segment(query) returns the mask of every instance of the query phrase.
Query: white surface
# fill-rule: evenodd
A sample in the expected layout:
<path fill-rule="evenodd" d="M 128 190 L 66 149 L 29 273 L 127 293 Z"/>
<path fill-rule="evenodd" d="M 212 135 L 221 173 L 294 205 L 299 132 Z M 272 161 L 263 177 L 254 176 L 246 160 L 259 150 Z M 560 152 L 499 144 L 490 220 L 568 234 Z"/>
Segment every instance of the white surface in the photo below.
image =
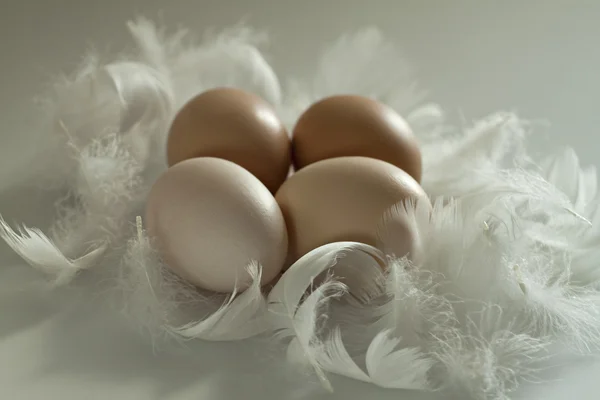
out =
<path fill-rule="evenodd" d="M 0 17 L 0 115 L 2 123 L 0 150 L 0 212 L 8 219 L 43 225 L 48 219 L 52 204 L 40 194 L 15 184 L 24 180 L 15 166 L 27 161 L 26 144 L 32 144 L 34 115 L 32 100 L 58 72 L 71 70 L 91 43 L 105 55 L 130 45 L 124 23 L 138 12 L 176 27 L 178 23 L 201 33 L 207 28 L 230 25 L 249 15 L 248 23 L 272 33 L 271 60 L 280 74 L 306 73 L 322 42 L 332 40 L 342 33 L 366 25 L 378 25 L 405 50 L 422 84 L 447 109 L 470 120 L 499 109 L 517 110 L 526 117 L 551 123 L 534 142 L 540 151 L 570 143 L 578 152 L 585 163 L 598 163 L 600 113 L 596 111 L 600 80 L 600 49 L 596 44 L 599 33 L 600 2 L 559 0 L 503 1 L 404 1 L 324 0 L 286 1 L 110 0 L 4 0 Z M 189 344 L 189 348 L 156 354 L 113 315 L 96 309 L 72 293 L 47 295 L 9 291 L 2 283 L 6 275 L 28 273 L 2 245 L 0 277 L 0 325 L 0 384 L 3 399 L 199 399 L 283 399 L 307 396 L 312 399 L 393 398 L 424 400 L 436 398 L 386 391 L 341 379 L 335 381 L 336 395 L 324 395 L 314 382 L 305 383 L 304 377 L 291 377 L 278 366 L 277 351 L 261 344 Z M 596 399 L 600 384 L 597 379 L 600 365 L 573 365 L 555 382 L 523 390 L 524 399 Z"/>

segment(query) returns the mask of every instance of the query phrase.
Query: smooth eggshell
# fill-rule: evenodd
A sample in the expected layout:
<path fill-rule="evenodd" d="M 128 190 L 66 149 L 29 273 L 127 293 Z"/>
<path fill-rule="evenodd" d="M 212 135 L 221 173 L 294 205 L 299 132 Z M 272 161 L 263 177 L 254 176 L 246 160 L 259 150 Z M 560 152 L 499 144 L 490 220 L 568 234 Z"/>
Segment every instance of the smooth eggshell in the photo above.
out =
<path fill-rule="evenodd" d="M 419 184 L 408 174 L 394 165 L 376 159 L 364 157 L 340 157 L 317 162 L 306 167 L 292 175 L 282 186 L 275 196 L 280 206 L 287 224 L 289 243 L 289 264 L 310 251 L 324 244 L 341 241 L 354 241 L 376 246 L 378 242 L 378 226 L 386 211 L 396 203 L 411 198 L 429 202 L 427 196 Z M 404 230 L 395 229 L 400 234 L 403 244 L 394 246 L 397 252 L 409 253 L 414 243 L 413 231 L 406 225 Z"/>
<path fill-rule="evenodd" d="M 191 100 L 178 112 L 171 126 L 167 143 L 167 161 L 170 166 L 186 159 L 197 157 L 216 157 L 231 161 L 245 168 L 258 178 L 274 194 L 286 178 L 291 165 L 291 143 L 287 131 L 271 105 L 256 95 L 232 88 L 217 88 L 202 93 Z"/>
<path fill-rule="evenodd" d="M 422 159 L 418 143 L 411 129 L 405 120 L 391 108 L 370 98 L 351 95 L 340 95 L 326 98 L 313 104 L 300 117 L 293 131 L 292 141 L 294 167 L 299 169 L 318 161 L 336 157 L 353 156 L 371 157 L 388 162 L 404 170 L 420 183 L 422 172 Z"/>
<path fill-rule="evenodd" d="M 174 272 L 198 287 L 219 292 L 232 292 L 237 283 L 239 289 L 246 289 L 251 280 L 245 268 L 254 260 L 259 262 L 263 267 L 262 284 L 267 284 L 279 274 L 285 262 L 288 245 L 286 227 L 281 211 L 273 196 L 265 186 L 246 170 L 232 162 L 216 158 L 195 158 L 178 163 L 166 171 L 155 183 L 149 195 L 146 210 L 146 224 L 149 235 L 154 240 L 163 259 Z"/>

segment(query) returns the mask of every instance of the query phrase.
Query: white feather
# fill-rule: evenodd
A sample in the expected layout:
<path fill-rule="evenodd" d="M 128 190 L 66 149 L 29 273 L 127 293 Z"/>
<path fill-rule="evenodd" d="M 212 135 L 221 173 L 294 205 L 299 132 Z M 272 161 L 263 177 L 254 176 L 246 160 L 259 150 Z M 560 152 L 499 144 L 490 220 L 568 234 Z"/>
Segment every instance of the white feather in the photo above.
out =
<path fill-rule="evenodd" d="M 131 214 L 143 199 L 144 192 L 141 186 L 142 180 L 140 175 L 144 166 L 137 161 L 127 149 L 120 135 L 113 134 L 92 141 L 79 152 L 76 179 L 72 190 L 73 196 L 58 204 L 59 217 L 52 227 L 52 239 L 65 254 L 78 254 L 90 243 L 102 242 L 110 244 L 123 238 L 126 228 L 130 223 Z"/>
<path fill-rule="evenodd" d="M 116 277 L 115 294 L 112 298 L 114 304 L 134 327 L 140 330 L 143 334 L 148 335 L 151 342 L 155 347 L 159 347 L 165 339 L 178 339 L 172 332 L 171 325 L 178 316 L 179 307 L 183 304 L 198 304 L 198 295 L 194 288 L 169 271 L 161 262 L 146 233 L 143 229 L 141 218 L 137 217 L 137 234 L 130 238 Z"/>
<path fill-rule="evenodd" d="M 50 117 L 55 137 L 62 139 L 61 143 L 68 141 L 77 148 L 85 147 L 90 141 L 103 136 L 107 133 L 118 131 L 122 111 L 116 88 L 104 65 L 100 63 L 97 57 L 93 55 L 89 55 L 85 62 L 72 77 L 64 77 L 56 82 L 54 90 L 43 102 Z M 67 131 L 63 128 L 67 126 Z M 63 151 L 68 149 L 63 147 Z"/>
<path fill-rule="evenodd" d="M 368 374 L 360 368 L 349 353 L 344 344 L 340 328 L 335 328 L 326 341 L 322 345 L 321 351 L 317 353 L 317 358 L 320 365 L 329 372 L 361 381 L 371 383 L 372 381 Z"/>
<path fill-rule="evenodd" d="M 480 318 L 469 318 L 461 328 L 446 329 L 434 338 L 431 345 L 431 353 L 437 362 L 435 379 L 439 381 L 438 388 L 451 393 L 460 393 L 465 398 L 480 400 L 508 400 L 523 380 L 533 381 L 540 369 L 540 363 L 546 359 L 550 342 L 545 338 L 538 338 L 525 334 L 516 334 L 510 331 L 510 325 L 506 325 L 503 319 L 496 319 L 501 313 L 497 307 L 484 306 L 480 313 Z"/>
<path fill-rule="evenodd" d="M 188 339 L 200 339 L 216 341 L 226 341 L 246 339 L 264 332 L 268 329 L 268 321 L 266 317 L 266 302 L 261 289 L 261 282 L 262 268 L 258 263 L 252 262 L 247 269 L 252 279 L 252 285 L 239 295 L 236 289 L 230 296 L 228 300 L 214 313 L 200 321 L 187 324 L 173 329 L 174 333 Z"/>
<path fill-rule="evenodd" d="M 333 298 L 341 296 L 345 293 L 346 287 L 341 283 L 329 279 L 313 289 L 295 311 L 287 329 L 275 327 L 276 335 L 279 339 L 291 338 L 287 353 L 287 358 L 291 363 L 311 367 L 324 388 L 328 391 L 333 392 L 333 388 L 324 372 L 320 357 L 325 349 L 323 344 L 318 335 L 322 327 L 318 324 L 326 319 L 324 310 L 328 302 Z"/>
<path fill-rule="evenodd" d="M 276 74 L 256 46 L 266 37 L 242 26 L 226 31 L 197 46 L 187 30 L 181 30 L 169 36 L 158 30 L 154 24 L 144 18 L 127 24 L 142 53 L 143 58 L 154 67 L 163 71 L 168 75 L 176 97 L 176 107 L 180 107 L 192 97 L 207 89 L 219 86 L 234 86 L 257 94 L 275 106 L 281 102 L 281 88 Z"/>
<path fill-rule="evenodd" d="M 439 105 L 432 103 L 426 103 L 409 112 L 406 116 L 406 120 L 413 131 L 422 142 L 430 143 L 435 140 L 438 140 L 444 136 L 452 132 L 452 128 L 447 125 L 445 113 Z"/>
<path fill-rule="evenodd" d="M 313 289 L 311 293 L 305 298 L 307 291 L 310 291 L 314 281 L 319 275 L 335 266 L 340 258 L 352 258 L 354 253 L 378 254 L 371 246 L 350 242 L 340 242 L 324 245 L 310 252 L 294 263 L 285 273 L 274 287 L 268 297 L 269 317 L 272 329 L 280 339 L 291 339 L 288 349 L 288 357 L 298 362 L 307 363 L 313 367 L 325 388 L 332 390 L 329 382 L 323 372 L 318 357 L 322 350 L 322 342 L 317 336 L 321 328 L 318 323 L 325 316 L 317 317 L 331 298 L 341 296 L 346 290 L 346 286 L 339 282 L 329 279 Z"/>
<path fill-rule="evenodd" d="M 252 285 L 242 293 L 235 291 L 227 296 L 204 294 L 171 272 L 167 266 L 163 265 L 141 225 L 141 218 L 137 217 L 137 235 L 129 241 L 127 250 L 119 274 L 119 304 L 128 319 L 149 334 L 154 345 L 159 345 L 163 339 L 198 339 L 216 341 L 240 340 L 262 333 L 269 326 L 266 322 L 266 302 L 260 287 L 261 267 L 256 263 L 250 263 L 248 270 L 253 279 Z M 226 300 L 219 306 L 224 296 Z M 191 322 L 180 323 L 186 319 Z M 199 318 L 197 314 L 206 314 Z"/>
<path fill-rule="evenodd" d="M 500 112 L 489 116 L 482 120 L 477 122 L 461 136 L 454 136 L 447 139 L 437 140 L 427 144 L 423 150 L 424 171 L 422 184 L 429 194 L 435 196 L 458 196 L 474 191 L 473 186 L 484 185 L 483 179 L 496 178 L 493 174 L 495 170 L 513 166 L 512 163 L 505 164 L 508 154 L 516 160 L 522 153 L 527 130 L 524 122 L 513 114 Z M 490 176 L 482 176 L 473 182 L 473 174 L 478 173 L 478 169 L 491 170 Z"/>
<path fill-rule="evenodd" d="M 418 87 L 412 76 L 410 67 L 400 51 L 394 43 L 386 39 L 382 32 L 373 26 L 344 35 L 330 45 L 324 48 L 313 71 L 304 80 L 290 79 L 286 88 L 286 95 L 282 106 L 279 110 L 282 119 L 291 130 L 298 116 L 312 103 L 324 97 L 342 94 L 356 94 L 374 98 L 385 103 L 410 120 L 413 129 L 418 137 L 436 136 L 445 131 L 444 115 L 439 106 L 432 103 L 423 104 L 424 94 Z"/>
<path fill-rule="evenodd" d="M 576 153 L 573 149 L 569 148 L 559 154 L 548 158 L 542 163 L 544 175 L 550 182 L 567 195 L 575 211 L 588 220 L 591 225 L 582 227 L 578 226 L 573 229 L 572 224 L 567 225 L 564 221 L 559 221 L 551 227 L 556 236 L 562 235 L 562 249 L 571 257 L 570 270 L 571 274 L 570 285 L 579 286 L 585 288 L 600 288 L 600 270 L 599 265 L 600 251 L 600 195 L 598 188 L 597 172 L 595 166 L 582 167 Z"/>
<path fill-rule="evenodd" d="M 598 194 L 598 183 L 596 169 L 594 166 L 582 169 L 576 153 L 572 148 L 568 148 L 559 155 L 551 159 L 546 161 L 547 166 L 545 171 L 548 181 L 566 194 L 571 201 L 576 211 L 582 214 L 588 214 L 590 205 L 596 198 Z"/>
<path fill-rule="evenodd" d="M 524 331 L 541 337 L 549 336 L 573 346 L 576 350 L 585 354 L 600 349 L 600 293 L 596 290 L 573 285 L 570 282 L 571 273 L 568 263 L 560 263 L 552 266 L 552 261 L 539 257 L 531 257 L 531 263 L 515 265 L 518 281 L 524 291 L 521 301 L 523 315 L 520 319 L 525 326 Z"/>
<path fill-rule="evenodd" d="M 432 216 L 431 205 L 429 199 L 417 200 L 410 198 L 394 205 L 385 211 L 377 228 L 378 246 L 386 255 L 398 258 L 408 257 L 412 262 L 417 262 L 423 258 L 425 250 L 424 246 L 431 233 L 429 227 Z M 436 209 L 440 207 L 441 203 L 436 206 Z M 406 243 L 410 241 L 408 248 Z"/>
<path fill-rule="evenodd" d="M 174 95 L 167 76 L 160 71 L 138 62 L 125 61 L 108 64 L 105 69 L 112 81 L 121 104 L 121 115 L 119 123 L 119 131 L 123 136 L 124 143 L 133 157 L 141 163 L 154 162 L 148 157 L 153 156 L 162 158 L 162 154 L 151 154 L 154 146 L 162 152 L 165 139 L 170 124 L 174 114 Z"/>
<path fill-rule="evenodd" d="M 544 176 L 548 181 L 567 196 L 575 212 L 589 222 L 589 226 L 579 226 L 579 231 L 571 233 L 576 236 L 576 240 L 569 244 L 576 249 L 583 249 L 597 246 L 600 242 L 600 195 L 598 188 L 597 172 L 595 166 L 582 167 L 576 154 L 573 149 L 568 148 L 557 156 L 548 158 L 542 163 Z M 567 221 L 559 221 L 564 225 L 553 226 L 557 230 L 564 231 L 570 228 L 570 225 L 564 226 Z"/>
<path fill-rule="evenodd" d="M 366 356 L 366 367 L 369 375 L 373 383 L 381 387 L 399 389 L 426 390 L 430 388 L 428 380 L 428 375 L 433 364 L 433 360 L 424 355 L 419 348 L 405 348 L 397 349 L 402 340 L 393 336 L 391 332 L 387 331 L 381 331 L 373 340 L 369 346 Z"/>
<path fill-rule="evenodd" d="M 55 187 L 62 188 L 69 182 L 76 167 L 72 146 L 82 148 L 96 138 L 117 130 L 121 111 L 114 87 L 96 56 L 91 54 L 84 58 L 83 64 L 72 74 L 57 78 L 50 91 L 39 99 L 44 118 L 40 127 L 39 137 L 35 138 L 40 150 L 31 164 L 35 175 L 44 181 L 44 187 Z"/>
<path fill-rule="evenodd" d="M 388 259 L 383 304 L 377 306 L 375 312 L 378 317 L 376 325 L 380 331 L 391 331 L 398 337 L 403 337 L 405 343 L 416 346 L 421 343 L 421 337 L 435 329 L 451 325 L 454 321 L 454 310 L 449 300 L 442 295 L 450 289 L 445 285 L 463 283 L 467 285 L 463 290 L 473 293 L 471 287 L 480 288 L 478 284 L 471 285 L 471 280 L 461 281 L 455 275 L 461 273 L 463 254 L 457 251 L 475 235 L 471 232 L 465 230 L 461 220 L 460 205 L 455 201 L 436 200 L 431 209 L 428 201 L 415 202 L 411 200 L 397 204 L 387 211 L 379 228 L 381 238 L 381 247 L 388 253 Z M 416 239 L 418 252 L 407 256 L 390 253 L 388 249 L 393 249 L 395 240 L 403 240 L 403 235 L 394 237 L 387 226 L 397 220 L 410 221 L 411 233 Z M 465 277 L 470 273 L 465 270 Z"/>
<path fill-rule="evenodd" d="M 410 67 L 394 43 L 386 39 L 380 30 L 374 27 L 357 30 L 355 33 L 344 35 L 334 43 L 326 48 L 318 62 L 312 88 L 313 93 L 319 97 L 343 93 L 355 93 L 376 98 L 387 103 L 400 112 L 404 113 L 414 108 L 423 98 L 423 93 L 418 90 L 411 74 Z M 344 72 L 340 73 L 340 65 L 345 65 Z"/>
<path fill-rule="evenodd" d="M 413 348 L 407 348 L 397 349 L 401 339 L 392 337 L 388 331 L 383 331 L 376 335 L 369 345 L 365 359 L 367 372 L 363 371 L 348 352 L 343 342 L 342 335 L 340 329 L 335 329 L 323 344 L 322 351 L 317 354 L 318 361 L 326 371 L 386 388 L 420 390 L 428 390 L 429 386 L 427 376 L 430 369 L 433 365 L 433 361 L 421 353 L 419 349 Z"/>
<path fill-rule="evenodd" d="M 45 102 L 56 125 L 56 137 L 62 145 L 62 154 L 53 153 L 56 162 L 69 168 L 58 172 L 69 186 L 71 196 L 58 203 L 57 210 L 58 217 L 51 229 L 50 239 L 38 231 L 45 243 L 56 247 L 56 254 L 63 254 L 68 260 L 82 257 L 91 245 L 100 248 L 119 238 L 126 225 L 131 209 L 136 206 L 143 195 L 141 188 L 141 175 L 144 170 L 149 154 L 153 131 L 163 131 L 170 119 L 171 109 L 170 91 L 157 72 L 141 64 L 122 62 L 101 65 L 92 57 L 73 79 L 66 79 L 56 86 L 55 94 Z M 67 283 L 75 276 L 70 271 L 69 263 L 55 262 L 54 269 L 65 268 L 60 282 Z"/>
<path fill-rule="evenodd" d="M 335 266 L 341 257 L 351 257 L 354 251 L 369 253 L 374 252 L 372 247 L 361 243 L 347 242 L 337 242 L 322 246 L 309 252 L 293 264 L 280 279 L 270 292 L 268 299 L 271 322 L 275 327 L 285 327 L 289 325 L 291 316 L 293 316 L 307 290 L 312 286 L 313 282 L 319 275 Z"/>
<path fill-rule="evenodd" d="M 71 259 L 65 256 L 47 236 L 42 233 L 39 229 L 33 228 L 22 227 L 17 234 L 4 220 L 0 218 L 0 235 L 10 247 L 30 265 L 48 276 L 53 286 L 60 286 L 68 283 L 76 276 L 79 271 L 87 269 L 96 264 L 105 252 L 107 247 L 103 244 L 90 250 L 85 254 L 77 259 Z"/>

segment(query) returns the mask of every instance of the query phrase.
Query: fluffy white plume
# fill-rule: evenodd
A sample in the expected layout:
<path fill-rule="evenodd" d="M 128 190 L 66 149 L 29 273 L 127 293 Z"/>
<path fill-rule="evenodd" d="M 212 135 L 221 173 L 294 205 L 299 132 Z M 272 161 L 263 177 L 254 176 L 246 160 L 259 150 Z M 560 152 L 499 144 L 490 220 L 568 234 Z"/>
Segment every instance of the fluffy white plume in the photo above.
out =
<path fill-rule="evenodd" d="M 447 329 L 440 333 L 431 344 L 432 355 L 437 361 L 435 378 L 438 382 L 438 388 L 465 398 L 480 400 L 508 400 L 523 380 L 534 381 L 540 368 L 540 363 L 546 359 L 549 343 L 545 338 L 533 337 L 527 334 L 517 334 L 512 332 L 502 319 L 496 319 L 500 313 L 497 307 L 486 307 L 480 314 L 480 318 L 470 317 L 461 328 Z"/>
<path fill-rule="evenodd" d="M 489 179 L 495 184 L 504 184 L 504 178 L 501 182 L 496 183 L 500 177 L 494 175 L 501 170 L 514 166 L 515 161 L 523 161 L 527 125 L 514 114 L 499 112 L 475 123 L 473 127 L 465 130 L 464 135 L 457 134 L 449 135 L 445 138 L 427 143 L 423 150 L 424 171 L 422 185 L 431 196 L 459 196 L 481 191 L 489 183 L 484 180 Z"/>
<path fill-rule="evenodd" d="M 551 343 L 566 343 L 574 345 L 579 351 L 588 352 L 599 344 L 598 291 L 571 285 L 568 258 L 562 258 L 517 231 L 530 229 L 529 223 L 510 229 L 511 220 L 502 220 L 504 213 L 491 216 L 490 211 L 500 207 L 493 205 L 474 208 L 471 201 L 466 209 L 456 200 L 435 201 L 432 212 L 428 212 L 422 204 L 409 201 L 393 207 L 384 219 L 384 225 L 398 219 L 410 221 L 420 248 L 427 249 L 412 261 L 407 258 L 391 258 L 387 265 L 388 273 L 385 302 L 373 310 L 380 318 L 377 329 L 390 329 L 394 334 L 407 338 L 410 345 L 419 346 L 431 357 L 446 365 L 442 379 L 450 379 L 443 384 L 458 387 L 476 399 L 491 399 L 504 398 L 535 370 L 537 364 L 543 357 L 538 353 Z M 382 249 L 394 248 L 394 235 L 382 235 Z M 475 314 L 485 314 L 487 318 L 473 319 Z M 514 198 L 506 193 L 505 204 Z M 467 359 L 473 359 L 476 365 L 467 365 Z M 476 376 L 473 370 L 482 370 Z"/>
<path fill-rule="evenodd" d="M 417 86 L 411 74 L 410 67 L 394 43 L 386 39 L 379 29 L 370 27 L 345 35 L 323 50 L 314 70 L 303 80 L 292 79 L 288 82 L 284 103 L 280 109 L 280 115 L 288 127 L 292 128 L 299 115 L 312 103 L 324 97 L 341 94 L 356 94 L 375 98 L 391 106 L 409 121 L 417 136 L 424 138 L 436 136 L 445 131 L 444 122 L 444 115 L 440 107 L 431 103 L 423 104 L 424 94 Z M 341 74 L 340 66 L 344 66 Z"/>
<path fill-rule="evenodd" d="M 172 116 L 173 110 L 173 93 L 164 76 L 152 67 L 132 61 L 119 61 L 101 65 L 95 56 L 91 55 L 73 77 L 64 77 L 55 84 L 53 92 L 42 100 L 42 104 L 47 114 L 50 131 L 50 144 L 42 158 L 47 161 L 38 164 L 46 170 L 41 172 L 52 181 L 60 178 L 58 185 L 68 183 L 73 171 L 77 170 L 76 164 L 80 154 L 92 142 L 108 135 L 118 133 L 127 145 L 127 150 L 141 163 L 146 163 L 150 147 L 157 134 L 165 130 Z"/>
<path fill-rule="evenodd" d="M 521 307 L 523 331 L 539 336 L 549 336 L 568 343 L 584 354 L 592 350 L 596 351 L 600 345 L 600 293 L 594 289 L 583 288 L 570 283 L 571 274 L 568 263 L 562 263 L 558 265 L 543 262 L 538 264 L 534 262 L 524 265 L 515 265 L 517 277 L 524 294 L 518 303 Z"/>
<path fill-rule="evenodd" d="M 126 228 L 130 222 L 131 214 L 143 199 L 142 178 L 143 165 L 131 155 L 119 134 L 112 134 L 92 141 L 79 152 L 77 161 L 76 180 L 69 196 L 58 203 L 58 217 L 51 229 L 51 236 L 53 241 L 61 251 L 70 256 L 78 256 L 91 244 L 103 243 L 110 246 L 125 238 L 128 232 Z"/>

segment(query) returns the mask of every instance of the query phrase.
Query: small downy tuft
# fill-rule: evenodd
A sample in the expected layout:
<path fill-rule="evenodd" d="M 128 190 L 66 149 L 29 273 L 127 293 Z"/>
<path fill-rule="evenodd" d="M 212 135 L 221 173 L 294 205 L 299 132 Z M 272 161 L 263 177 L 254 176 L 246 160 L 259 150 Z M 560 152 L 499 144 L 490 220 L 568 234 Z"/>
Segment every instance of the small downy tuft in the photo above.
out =
<path fill-rule="evenodd" d="M 131 154 L 123 143 L 122 137 L 116 133 L 90 142 L 77 155 L 77 167 L 76 179 L 70 196 L 57 204 L 58 216 L 50 231 L 50 236 L 58 248 L 67 255 L 79 255 L 92 243 L 104 243 L 109 247 L 125 238 L 131 213 L 143 200 L 144 192 L 140 175 L 144 167 Z"/>
<path fill-rule="evenodd" d="M 584 354 L 597 351 L 600 347 L 600 294 L 596 289 L 577 286 L 570 283 L 571 272 L 568 263 L 560 263 L 553 265 L 552 259 L 531 259 L 529 263 L 513 264 L 516 278 L 523 292 L 519 305 L 520 309 L 522 331 L 531 333 L 536 336 L 553 337 L 571 347 L 574 351 Z"/>
<path fill-rule="evenodd" d="M 546 337 L 536 337 L 523 333 L 519 334 L 511 332 L 510 325 L 504 326 L 495 318 L 501 315 L 501 310 L 494 306 L 484 306 L 479 313 L 479 317 L 475 318 L 475 314 L 469 317 L 463 327 L 439 331 L 432 341 L 430 354 L 436 361 L 434 378 L 438 389 L 453 393 L 461 393 L 468 398 L 476 400 L 508 400 L 523 380 L 534 381 L 540 371 L 542 362 L 547 359 L 550 343 Z"/>

